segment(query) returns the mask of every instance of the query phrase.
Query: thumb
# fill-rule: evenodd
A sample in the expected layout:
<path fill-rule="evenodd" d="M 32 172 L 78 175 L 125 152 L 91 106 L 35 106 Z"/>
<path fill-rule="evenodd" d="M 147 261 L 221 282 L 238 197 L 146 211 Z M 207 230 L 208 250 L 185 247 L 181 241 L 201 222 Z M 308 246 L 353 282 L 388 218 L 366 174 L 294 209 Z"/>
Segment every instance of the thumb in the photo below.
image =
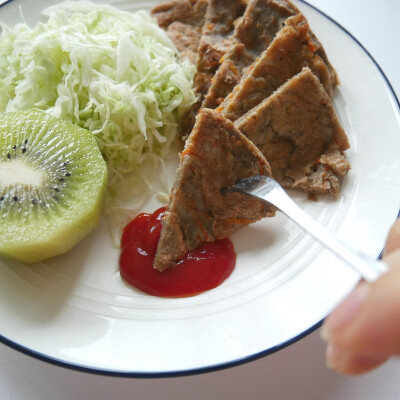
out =
<path fill-rule="evenodd" d="M 396 220 L 396 221 L 392 226 L 389 232 L 386 242 L 384 252 L 384 257 L 386 258 L 389 254 L 398 249 L 400 249 L 400 218 Z"/>
<path fill-rule="evenodd" d="M 383 363 L 392 355 L 400 355 L 400 248 L 388 254 L 385 258 L 391 269 L 372 284 L 361 282 L 357 287 L 336 309 L 326 320 L 321 330 L 322 337 L 328 342 L 327 355 L 327 364 L 336 371 L 347 374 L 356 374 L 368 371 Z"/>

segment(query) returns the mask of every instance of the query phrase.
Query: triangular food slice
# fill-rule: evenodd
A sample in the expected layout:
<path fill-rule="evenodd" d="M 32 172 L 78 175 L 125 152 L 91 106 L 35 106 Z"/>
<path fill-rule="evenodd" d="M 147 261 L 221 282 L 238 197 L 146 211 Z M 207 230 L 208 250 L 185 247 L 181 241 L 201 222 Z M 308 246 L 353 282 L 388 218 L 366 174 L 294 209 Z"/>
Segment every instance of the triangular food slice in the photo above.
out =
<path fill-rule="evenodd" d="M 236 27 L 233 38 L 234 42 L 233 45 L 223 58 L 220 66 L 213 80 L 209 90 L 202 104 L 202 108 L 216 108 L 240 80 L 246 68 L 250 66 L 266 49 L 283 26 L 286 19 L 293 15 L 300 13 L 299 9 L 292 3 L 288 0 L 252 0 L 247 7 L 243 17 Z"/>
<path fill-rule="evenodd" d="M 197 65 L 197 70 L 194 83 L 195 90 L 199 97 L 200 104 L 210 85 L 211 80 L 220 64 L 220 60 L 232 44 L 232 37 L 237 19 L 241 17 L 246 8 L 246 3 L 242 0 L 209 0 L 205 21 L 198 50 Z"/>
<path fill-rule="evenodd" d="M 289 79 L 300 72 L 302 68 L 308 66 L 318 77 L 329 95 L 332 95 L 334 88 L 337 84 L 336 73 L 327 58 L 322 46 L 312 33 L 306 20 L 302 13 L 286 19 L 285 25 L 262 55 L 251 67 L 248 72 L 221 105 L 218 109 L 225 116 L 233 121 L 237 119 L 256 106 L 269 96 Z"/>
<path fill-rule="evenodd" d="M 251 0 L 248 5 L 242 17 L 236 25 L 232 37 L 232 44 L 221 59 L 220 64 L 213 77 L 209 77 L 210 81 L 208 85 L 201 85 L 208 90 L 199 97 L 199 100 L 189 112 L 182 122 L 181 127 L 181 136 L 185 140 L 190 133 L 195 121 L 195 116 L 199 108 L 208 108 L 215 109 L 231 91 L 240 80 L 246 68 L 250 66 L 262 53 L 266 49 L 277 33 L 282 27 L 287 18 L 300 12 L 289 0 Z"/>
<path fill-rule="evenodd" d="M 221 59 L 232 45 L 232 38 L 236 23 L 243 14 L 246 9 L 246 3 L 242 0 L 209 0 L 205 19 L 197 52 L 196 65 L 196 72 L 193 85 L 197 100 L 188 113 L 181 125 L 181 130 L 184 140 L 186 139 L 194 125 L 196 115 L 209 88 L 213 77 L 220 64 Z"/>
<path fill-rule="evenodd" d="M 200 41 L 202 29 L 205 22 L 205 17 L 208 4 L 208 0 L 172 0 L 156 5 L 151 11 L 151 15 L 156 19 L 159 26 L 164 29 L 179 51 L 182 58 L 188 58 L 194 64 L 196 63 L 197 53 Z"/>
<path fill-rule="evenodd" d="M 154 6 L 151 11 L 151 15 L 156 19 L 158 24 L 161 28 L 166 29 L 172 24 L 177 21 L 192 26 L 202 27 L 205 21 L 205 16 L 208 5 L 208 0 L 170 0 Z"/>
<path fill-rule="evenodd" d="M 285 188 L 302 189 L 311 194 L 319 194 L 330 193 L 336 197 L 339 193 L 340 187 L 340 178 L 348 173 L 350 166 L 345 157 L 343 152 L 349 148 L 349 143 L 346 135 L 336 115 L 330 98 L 319 80 L 309 68 L 304 68 L 300 73 L 292 78 L 269 97 L 235 122 L 235 126 L 251 140 L 262 152 L 270 164 L 273 177 L 281 183 Z"/>
<path fill-rule="evenodd" d="M 204 109 L 199 114 L 194 128 L 185 145 L 168 207 L 162 222 L 162 229 L 154 264 L 155 269 L 163 270 L 173 265 L 190 251 L 205 243 L 224 238 L 244 226 L 275 214 L 274 208 L 260 201 L 238 193 L 220 194 L 223 188 L 233 185 L 239 180 L 256 174 L 271 175 L 271 171 L 268 163 L 260 152 L 231 122 L 212 110 Z"/>

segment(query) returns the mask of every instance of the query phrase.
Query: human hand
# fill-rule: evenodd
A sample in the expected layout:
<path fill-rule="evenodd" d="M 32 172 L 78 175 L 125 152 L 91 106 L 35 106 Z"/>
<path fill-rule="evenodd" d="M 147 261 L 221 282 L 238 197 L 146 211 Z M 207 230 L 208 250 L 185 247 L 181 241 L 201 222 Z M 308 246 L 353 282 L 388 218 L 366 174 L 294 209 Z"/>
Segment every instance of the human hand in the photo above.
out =
<path fill-rule="evenodd" d="M 400 218 L 390 230 L 387 240 L 384 253 L 384 259 L 391 269 L 373 283 L 361 282 L 353 291 L 333 312 L 326 320 L 321 329 L 321 338 L 327 342 L 326 361 L 328 367 L 340 373 L 351 375 L 356 375 L 372 370 L 387 361 L 391 356 L 400 355 Z"/>

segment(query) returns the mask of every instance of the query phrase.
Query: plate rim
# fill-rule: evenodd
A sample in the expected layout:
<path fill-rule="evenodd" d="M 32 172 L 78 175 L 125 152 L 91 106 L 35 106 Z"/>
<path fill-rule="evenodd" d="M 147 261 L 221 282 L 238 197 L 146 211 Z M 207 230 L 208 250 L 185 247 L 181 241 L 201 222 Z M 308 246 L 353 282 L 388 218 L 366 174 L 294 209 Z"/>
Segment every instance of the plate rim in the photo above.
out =
<path fill-rule="evenodd" d="M 33 358 L 37 360 L 68 369 L 98 375 L 114 377 L 139 378 L 165 378 L 189 376 L 218 371 L 242 365 L 259 359 L 275 353 L 299 341 L 315 331 L 322 325 L 324 318 L 312 326 L 294 337 L 268 349 L 237 359 L 208 366 L 191 368 L 183 370 L 151 372 L 135 372 L 117 371 L 85 366 L 81 364 L 68 362 L 61 359 L 50 356 L 22 345 L 0 334 L 0 342 L 8 347 Z M 400 117 L 400 101 L 390 81 L 381 67 L 366 47 L 348 30 L 333 18 L 317 7 L 304 0 L 295 0 L 303 4 L 312 9 L 332 23 L 349 37 L 367 56 L 372 62 L 383 79 L 396 106 L 397 113 Z M 16 0 L 7 0 L 0 5 L 0 9 L 15 1 Z M 400 205 L 396 216 L 400 218 Z M 383 248 L 377 258 L 380 259 L 383 253 Z"/>

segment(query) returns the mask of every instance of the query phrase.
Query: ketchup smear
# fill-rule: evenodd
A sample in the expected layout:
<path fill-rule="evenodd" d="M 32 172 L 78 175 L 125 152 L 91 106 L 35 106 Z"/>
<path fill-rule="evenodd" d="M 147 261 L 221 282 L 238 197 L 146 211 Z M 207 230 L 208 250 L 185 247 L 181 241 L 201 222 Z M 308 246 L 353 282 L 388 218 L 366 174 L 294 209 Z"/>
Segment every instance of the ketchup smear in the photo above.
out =
<path fill-rule="evenodd" d="M 125 227 L 121 242 L 122 251 L 120 257 L 120 273 L 123 279 L 140 290 L 149 294 L 162 297 L 188 297 L 218 287 L 231 273 L 235 267 L 236 257 L 232 242 L 228 239 L 219 240 L 212 243 L 208 243 L 190 253 L 173 267 L 161 272 L 153 268 L 153 262 L 161 232 L 162 220 L 165 210 L 164 206 L 151 214 L 141 213 Z"/>

